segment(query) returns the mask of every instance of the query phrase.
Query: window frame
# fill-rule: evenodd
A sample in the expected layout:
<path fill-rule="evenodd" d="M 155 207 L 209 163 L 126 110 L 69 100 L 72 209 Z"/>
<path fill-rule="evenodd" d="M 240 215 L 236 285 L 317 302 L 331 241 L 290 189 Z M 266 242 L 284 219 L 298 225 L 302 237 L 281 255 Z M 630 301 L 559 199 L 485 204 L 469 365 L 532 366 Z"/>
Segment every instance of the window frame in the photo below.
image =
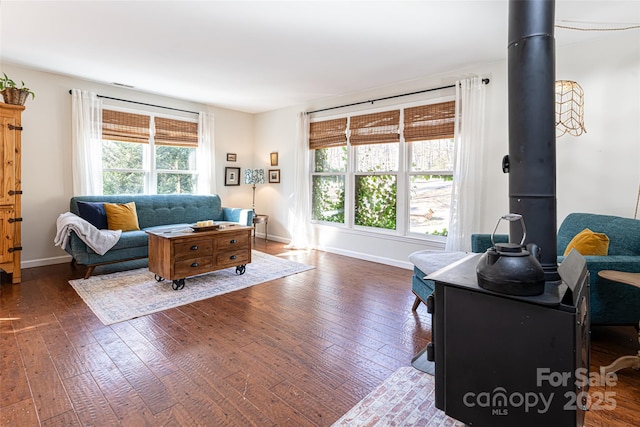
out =
<path fill-rule="evenodd" d="M 193 118 L 177 115 L 166 114 L 150 110 L 128 108 L 116 105 L 103 105 L 102 111 L 107 110 L 149 116 L 149 138 L 148 142 L 134 142 L 109 140 L 118 143 L 143 144 L 142 155 L 142 169 L 122 168 L 106 168 L 101 157 L 101 161 L 102 173 L 104 177 L 105 172 L 124 172 L 143 173 L 143 193 L 136 193 L 154 195 L 158 194 L 158 174 L 177 174 L 192 175 L 194 182 L 194 188 L 192 193 L 183 193 L 186 194 L 198 194 L 198 172 L 197 155 L 195 156 L 194 167 L 192 170 L 170 170 L 157 168 L 157 148 L 161 146 L 169 146 L 197 150 L 197 147 L 188 147 L 178 144 L 174 145 L 168 144 L 155 145 L 155 121 L 156 117 L 182 121 L 198 124 L 198 117 Z M 101 137 L 100 141 L 103 145 L 105 140 Z M 103 194 L 104 192 L 104 181 L 103 183 Z"/>
<path fill-rule="evenodd" d="M 345 183 L 345 205 L 344 224 L 312 219 L 311 223 L 315 226 L 346 229 L 356 233 L 368 235 L 380 235 L 391 238 L 428 241 L 443 245 L 447 238 L 443 236 L 411 232 L 410 207 L 411 175 L 425 175 L 424 171 L 412 172 L 410 162 L 410 142 L 405 142 L 404 131 L 404 109 L 423 105 L 443 103 L 455 101 L 455 95 L 451 94 L 428 99 L 344 113 L 311 118 L 310 123 L 347 117 L 347 167 L 345 172 L 315 172 L 315 150 L 310 148 L 309 165 L 310 186 L 309 193 L 313 199 L 313 175 L 344 175 Z M 398 150 L 399 154 L 397 171 L 371 172 L 357 172 L 355 146 L 351 144 L 349 127 L 352 116 L 376 113 L 396 109 L 400 110 L 400 137 Z M 359 225 L 355 225 L 355 176 L 360 175 L 396 175 L 396 230 Z M 450 171 L 441 171 L 440 175 L 454 175 L 454 168 Z"/>

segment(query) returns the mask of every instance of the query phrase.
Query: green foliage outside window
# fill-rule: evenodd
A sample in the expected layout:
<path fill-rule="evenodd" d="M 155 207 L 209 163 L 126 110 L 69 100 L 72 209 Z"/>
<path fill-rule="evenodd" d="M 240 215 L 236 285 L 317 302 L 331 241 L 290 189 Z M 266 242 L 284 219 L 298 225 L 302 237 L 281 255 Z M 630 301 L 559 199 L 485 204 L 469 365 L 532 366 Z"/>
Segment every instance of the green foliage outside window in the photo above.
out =
<path fill-rule="evenodd" d="M 344 223 L 345 187 L 344 180 L 344 176 L 332 175 L 334 176 L 312 176 L 312 217 L 314 220 L 338 223 Z"/>
<path fill-rule="evenodd" d="M 103 175 L 103 194 L 143 194 L 145 190 L 145 177 L 147 173 L 144 164 L 144 150 L 149 146 L 145 144 L 103 140 L 102 153 Z M 157 194 L 163 194 L 194 193 L 196 188 L 196 173 L 184 173 L 195 170 L 195 148 L 168 146 L 156 146 L 156 169 L 160 170 L 157 174 Z M 170 173 L 161 171 L 179 171 L 183 173 Z"/>
<path fill-rule="evenodd" d="M 341 146 L 337 147 L 318 149 L 314 150 L 314 165 L 315 167 L 314 172 L 345 172 L 347 163 L 347 146 Z"/>
<path fill-rule="evenodd" d="M 156 146 L 156 169 L 161 170 L 177 170 L 186 171 L 195 169 L 195 153 L 196 149 L 194 148 L 171 146 Z"/>
<path fill-rule="evenodd" d="M 356 199 L 355 202 L 355 224 L 357 225 L 396 230 L 396 206 L 397 184 L 395 175 L 361 175 L 356 177 L 355 186 Z"/>
<path fill-rule="evenodd" d="M 143 144 L 114 141 L 103 140 L 102 149 L 102 163 L 104 169 L 137 169 L 142 170 L 143 160 Z"/>
<path fill-rule="evenodd" d="M 173 171 L 187 171 L 195 169 L 195 148 L 171 146 L 156 146 L 156 169 L 160 171 L 168 170 Z M 196 178 L 195 174 L 157 172 L 157 194 L 179 194 L 183 193 L 190 194 L 194 193 L 196 188 Z"/>
<path fill-rule="evenodd" d="M 188 174 L 181 174 L 159 173 L 157 177 L 157 194 L 193 194 L 196 185 L 195 176 Z"/>
<path fill-rule="evenodd" d="M 103 171 L 103 194 L 107 195 L 120 194 L 144 194 L 144 173 L 140 172 L 129 172 L 107 171 Z"/>

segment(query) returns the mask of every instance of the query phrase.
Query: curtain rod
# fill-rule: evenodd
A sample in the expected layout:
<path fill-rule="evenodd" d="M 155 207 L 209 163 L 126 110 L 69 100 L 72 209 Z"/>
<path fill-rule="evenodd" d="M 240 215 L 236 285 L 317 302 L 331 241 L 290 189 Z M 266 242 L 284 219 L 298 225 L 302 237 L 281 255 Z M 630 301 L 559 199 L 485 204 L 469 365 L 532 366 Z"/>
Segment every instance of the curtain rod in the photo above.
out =
<path fill-rule="evenodd" d="M 433 88 L 418 91 L 396 95 L 378 98 L 370 100 L 341 105 L 327 108 L 310 111 L 305 113 L 307 115 L 319 112 L 359 105 L 365 104 L 372 103 L 379 101 L 397 98 L 439 90 L 451 88 L 455 88 L 455 84 Z M 490 80 L 491 79 L 485 78 L 481 80 L 485 84 L 489 84 Z"/>
<path fill-rule="evenodd" d="M 153 107 L 166 109 L 176 111 L 189 113 L 198 115 L 199 113 L 197 112 L 186 110 L 170 107 L 163 106 L 152 104 L 135 101 L 128 100 L 124 99 L 100 95 L 98 93 L 97 97 L 107 99 L 118 101 L 131 103 L 141 105 Z M 72 94 L 72 90 L 69 90 L 69 94 Z"/>

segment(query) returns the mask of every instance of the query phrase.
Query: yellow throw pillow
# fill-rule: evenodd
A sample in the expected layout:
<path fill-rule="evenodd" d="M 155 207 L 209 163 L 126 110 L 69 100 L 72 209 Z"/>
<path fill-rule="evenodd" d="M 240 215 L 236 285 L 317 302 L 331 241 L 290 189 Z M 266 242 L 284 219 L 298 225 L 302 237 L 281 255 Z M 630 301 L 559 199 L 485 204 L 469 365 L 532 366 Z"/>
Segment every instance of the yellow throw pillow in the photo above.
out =
<path fill-rule="evenodd" d="M 587 228 L 586 228 L 572 239 L 568 245 L 564 253 L 565 257 L 574 247 L 582 256 L 593 255 L 597 255 L 604 256 L 608 255 L 609 239 L 607 235 L 603 233 L 596 233 Z"/>
<path fill-rule="evenodd" d="M 136 210 L 135 202 L 130 202 L 125 204 L 104 203 L 104 206 L 107 218 L 108 229 L 113 230 L 131 231 L 132 230 L 140 230 Z"/>

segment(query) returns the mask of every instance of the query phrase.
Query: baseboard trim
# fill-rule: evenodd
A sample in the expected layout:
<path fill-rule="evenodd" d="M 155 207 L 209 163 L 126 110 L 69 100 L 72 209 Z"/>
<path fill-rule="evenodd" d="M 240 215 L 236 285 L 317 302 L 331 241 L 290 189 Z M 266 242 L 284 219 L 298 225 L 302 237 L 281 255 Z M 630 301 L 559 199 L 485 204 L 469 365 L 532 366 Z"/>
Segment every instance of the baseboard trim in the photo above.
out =
<path fill-rule="evenodd" d="M 407 261 L 401 261 L 359 252 L 352 251 L 331 247 L 314 247 L 314 249 L 358 259 L 364 260 L 397 267 L 412 270 L 414 265 Z M 24 261 L 21 264 L 21 268 L 24 269 L 71 262 L 71 255 L 62 255 L 64 256 L 46 258 L 34 260 Z M 275 236 L 270 234 L 267 239 L 269 240 L 287 244 L 291 239 L 279 236 Z M 264 239 L 264 233 L 257 233 L 255 239 Z"/>
<path fill-rule="evenodd" d="M 25 269 L 50 265 L 66 263 L 70 263 L 73 258 L 69 255 L 62 255 L 64 256 L 45 258 L 40 259 L 25 261 L 21 262 L 21 269 Z"/>
<path fill-rule="evenodd" d="M 389 258 L 372 255 L 363 253 L 336 248 L 328 247 L 324 247 L 322 248 L 316 248 L 319 250 L 340 255 L 363 260 L 377 263 L 401 268 L 411 270 L 413 269 L 413 264 L 409 262 L 402 261 Z"/>
<path fill-rule="evenodd" d="M 411 262 L 392 259 L 354 251 L 351 251 L 333 247 L 312 247 L 312 249 L 319 250 L 335 254 L 368 261 L 410 270 L 413 270 L 413 265 Z M 289 243 L 291 239 L 269 234 L 268 240 L 276 241 L 282 243 Z M 260 238 L 264 239 L 264 234 L 257 232 L 256 239 Z"/>

